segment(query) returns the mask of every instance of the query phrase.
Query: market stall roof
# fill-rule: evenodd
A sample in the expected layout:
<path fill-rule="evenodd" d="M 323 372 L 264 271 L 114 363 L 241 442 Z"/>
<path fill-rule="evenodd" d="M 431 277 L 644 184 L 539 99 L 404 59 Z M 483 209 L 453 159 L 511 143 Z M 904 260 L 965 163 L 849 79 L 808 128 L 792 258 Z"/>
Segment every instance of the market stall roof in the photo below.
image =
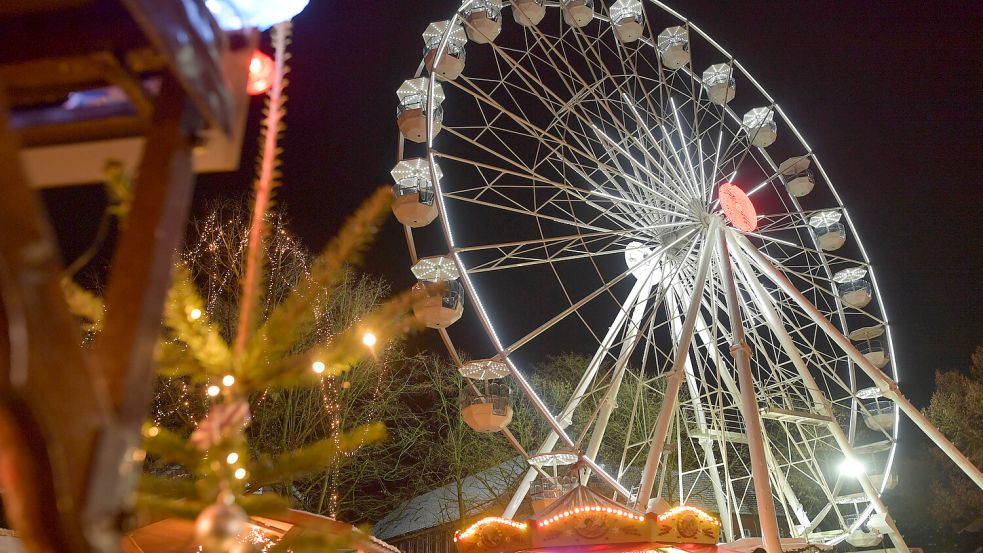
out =
<path fill-rule="evenodd" d="M 194 521 L 175 518 L 168 518 L 151 523 L 136 530 L 125 537 L 122 544 L 122 553 L 199 553 L 200 549 L 194 538 Z M 318 515 L 300 511 L 290 510 L 280 516 L 271 518 L 261 517 L 252 517 L 247 528 L 247 535 L 254 543 L 271 545 L 290 535 L 295 528 L 303 527 L 340 535 L 353 531 L 351 525 Z M 367 535 L 357 536 L 350 549 L 366 553 L 399 553 L 398 549 L 379 539 Z M 19 539 L 12 533 L 6 534 L 0 529 L 0 553 L 21 553 L 25 550 Z"/>

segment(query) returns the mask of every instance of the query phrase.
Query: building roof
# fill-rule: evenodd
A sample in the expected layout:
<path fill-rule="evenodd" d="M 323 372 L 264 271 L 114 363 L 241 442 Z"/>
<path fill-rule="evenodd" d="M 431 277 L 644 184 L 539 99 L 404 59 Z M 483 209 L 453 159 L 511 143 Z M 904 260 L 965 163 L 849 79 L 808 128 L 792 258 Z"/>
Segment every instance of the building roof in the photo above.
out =
<path fill-rule="evenodd" d="M 453 482 L 412 498 L 387 515 L 374 526 L 373 533 L 376 537 L 385 540 L 414 533 L 446 524 L 479 514 L 499 498 L 505 494 L 517 483 L 517 479 L 528 469 L 528 465 L 519 456 L 499 465 L 466 477 L 461 482 L 462 494 L 460 504 L 457 495 L 457 485 Z M 465 507 L 465 512 L 461 514 L 459 506 L 462 502 Z"/>
<path fill-rule="evenodd" d="M 481 514 L 498 499 L 511 490 L 528 467 L 521 458 L 517 457 L 503 463 L 465 478 L 462 483 L 462 502 L 465 506 L 465 513 L 460 513 L 456 486 L 453 482 L 412 498 L 387 515 L 374 526 L 373 534 L 381 539 L 388 540 L 437 527 Z M 708 474 L 704 471 L 684 473 L 683 481 L 685 504 L 710 512 L 717 512 L 717 505 Z M 753 488 L 749 485 L 740 508 L 740 514 L 751 514 L 755 505 Z M 640 479 L 640 469 L 634 467 L 622 476 L 621 482 L 633 490 Z M 674 503 L 679 501 L 679 492 L 675 488 L 671 493 L 668 478 L 662 481 L 663 497 L 673 497 Z M 674 480 L 673 487 L 678 489 L 678 480 Z"/>

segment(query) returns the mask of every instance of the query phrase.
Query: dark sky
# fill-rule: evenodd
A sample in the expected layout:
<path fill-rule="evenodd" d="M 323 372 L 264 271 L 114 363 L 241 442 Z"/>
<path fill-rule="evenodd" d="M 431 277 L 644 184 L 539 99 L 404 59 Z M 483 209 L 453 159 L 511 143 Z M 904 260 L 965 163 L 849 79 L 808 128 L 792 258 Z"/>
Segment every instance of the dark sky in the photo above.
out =
<path fill-rule="evenodd" d="M 983 342 L 983 292 L 979 272 L 983 269 L 981 147 L 983 120 L 983 8 L 972 2 L 915 2 L 911 1 L 731 2 L 692 0 L 672 4 L 737 57 L 782 106 L 818 154 L 853 217 L 876 270 L 892 324 L 904 391 L 919 404 L 927 399 L 934 369 L 964 367 L 975 344 Z M 388 173 L 394 163 L 397 132 L 394 117 L 396 87 L 415 72 L 422 55 L 421 34 L 429 22 L 447 18 L 460 3 L 454 0 L 312 0 L 311 6 L 296 19 L 284 160 L 285 187 L 278 194 L 296 232 L 314 249 L 321 247 L 348 213 L 378 185 L 390 182 Z M 255 103 L 241 173 L 199 178 L 196 208 L 215 196 L 246 196 L 250 184 L 259 99 Z M 413 283 L 400 229 L 390 219 L 367 266 L 402 286 Z M 101 192 L 95 187 L 51 191 L 45 194 L 52 208 L 101 209 Z M 97 218 L 62 221 L 58 227 L 68 258 L 76 255 L 90 240 Z"/>

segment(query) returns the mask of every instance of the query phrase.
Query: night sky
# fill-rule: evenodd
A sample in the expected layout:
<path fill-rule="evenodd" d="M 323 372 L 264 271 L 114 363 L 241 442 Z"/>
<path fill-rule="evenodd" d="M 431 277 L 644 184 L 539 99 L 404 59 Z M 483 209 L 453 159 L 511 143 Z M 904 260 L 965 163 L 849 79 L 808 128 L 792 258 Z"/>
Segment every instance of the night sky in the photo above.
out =
<path fill-rule="evenodd" d="M 892 326 L 903 390 L 920 406 L 928 399 L 935 368 L 964 368 L 974 345 L 983 342 L 983 294 L 979 272 L 983 269 L 981 149 L 983 122 L 983 8 L 972 2 L 869 1 L 865 2 L 730 2 L 693 0 L 670 3 L 737 57 L 782 106 L 817 153 L 852 216 L 875 267 Z M 284 160 L 285 187 L 277 193 L 294 229 L 313 250 L 321 247 L 344 219 L 376 186 L 391 183 L 388 173 L 396 160 L 395 89 L 413 75 L 422 56 L 421 34 L 430 21 L 446 19 L 461 2 L 453 0 L 312 0 L 311 6 L 296 19 Z M 103 200 L 98 186 L 46 191 L 67 258 L 72 259 L 91 241 Z M 199 213 L 209 198 L 247 196 L 251 182 L 255 130 L 261 101 L 256 98 L 240 173 L 200 177 L 195 204 Z M 402 233 L 390 218 L 366 267 L 403 287 L 413 283 Z M 908 422 L 904 433 L 916 432 Z"/>

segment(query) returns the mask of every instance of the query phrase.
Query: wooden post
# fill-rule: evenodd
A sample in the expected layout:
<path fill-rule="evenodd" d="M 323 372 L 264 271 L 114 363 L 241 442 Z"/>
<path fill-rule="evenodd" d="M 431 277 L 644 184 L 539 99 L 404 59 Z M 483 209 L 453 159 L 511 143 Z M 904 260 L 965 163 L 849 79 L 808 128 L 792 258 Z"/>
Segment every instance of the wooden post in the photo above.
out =
<path fill-rule="evenodd" d="M 55 242 L 41 203 L 24 178 L 18 157 L 19 145 L 14 133 L 8 130 L 6 101 L 0 86 L 0 200 L 0 288 L 6 321 L 6 370 L 0 391 L 0 475 L 5 491 L 4 503 L 29 552 L 71 552 L 87 550 L 81 512 L 85 501 L 95 445 L 100 432 L 111 418 L 105 381 L 80 348 L 81 338 L 78 324 L 69 313 L 60 287 L 61 265 Z"/>
<path fill-rule="evenodd" d="M 156 376 L 154 353 L 160 332 L 163 306 L 170 284 L 175 255 L 182 242 L 193 192 L 192 150 L 199 120 L 177 80 L 166 75 L 155 109 L 137 179 L 134 200 L 113 259 L 106 297 L 106 317 L 103 330 L 96 339 L 96 357 L 109 385 L 110 398 L 117 415 L 116 423 L 103 437 L 93 469 L 87 513 L 93 528 L 104 529 L 106 545 L 116 539 L 118 513 L 131 492 L 140 467 L 133 454 L 141 440 L 140 429 L 149 412 Z"/>

